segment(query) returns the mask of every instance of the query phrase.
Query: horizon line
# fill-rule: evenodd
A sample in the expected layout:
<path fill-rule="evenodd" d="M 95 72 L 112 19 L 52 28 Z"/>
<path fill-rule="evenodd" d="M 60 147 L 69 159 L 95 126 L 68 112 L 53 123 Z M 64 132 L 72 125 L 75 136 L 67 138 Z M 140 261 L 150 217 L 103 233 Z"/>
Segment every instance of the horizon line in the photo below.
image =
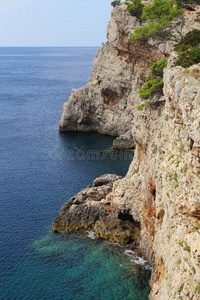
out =
<path fill-rule="evenodd" d="M 0 46 L 0 48 L 93 48 L 100 47 L 103 45 L 98 45 L 100 46 Z"/>

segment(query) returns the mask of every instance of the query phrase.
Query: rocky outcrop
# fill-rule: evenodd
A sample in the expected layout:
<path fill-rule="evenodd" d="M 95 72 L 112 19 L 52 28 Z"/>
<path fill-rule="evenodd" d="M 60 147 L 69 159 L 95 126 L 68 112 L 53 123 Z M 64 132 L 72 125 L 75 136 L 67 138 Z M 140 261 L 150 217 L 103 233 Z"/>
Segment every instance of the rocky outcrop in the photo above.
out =
<path fill-rule="evenodd" d="M 87 188 L 71 199 L 65 204 L 53 224 L 53 230 L 59 232 L 64 230 L 89 229 L 96 231 L 97 236 L 122 243 L 139 243 L 143 253 L 152 265 L 151 292 L 149 299 L 154 300 L 185 299 L 199 300 L 200 286 L 200 110 L 200 64 L 186 69 L 179 67 L 173 67 L 173 59 L 176 55 L 172 51 L 172 43 L 156 45 L 153 41 L 130 43 L 129 38 L 135 28 L 139 23 L 135 17 L 127 15 L 126 5 L 122 5 L 113 9 L 110 23 L 108 27 L 108 42 L 99 50 L 93 63 L 93 73 L 86 87 L 73 91 L 69 101 L 64 104 L 64 110 L 60 124 L 60 130 L 93 130 L 119 136 L 114 143 L 113 147 L 118 149 L 129 147 L 136 143 L 135 155 L 128 172 L 124 179 L 111 175 L 106 175 L 94 181 L 93 186 Z M 144 83 L 152 63 L 164 57 L 168 57 L 168 65 L 164 73 L 164 96 L 156 98 L 141 111 L 136 108 L 141 101 L 138 96 L 138 88 Z M 192 22 L 199 7 L 187 11 L 186 25 L 184 29 L 185 33 L 193 27 L 200 29 L 199 24 Z M 140 238 L 138 233 L 140 228 Z"/>
<path fill-rule="evenodd" d="M 88 83 L 86 86 L 76 90 L 73 90 L 69 99 L 64 105 L 59 127 L 61 131 L 96 131 L 105 133 L 110 135 L 117 136 L 128 134 L 131 140 L 133 139 L 131 131 L 135 108 L 139 102 L 137 90 L 147 75 L 147 69 L 151 66 L 153 62 L 158 60 L 164 57 L 164 53 L 156 46 L 143 42 L 131 43 L 129 39 L 134 30 L 139 24 L 137 18 L 128 15 L 126 6 L 124 4 L 113 9 L 110 22 L 108 26 L 107 34 L 108 40 L 102 48 L 98 50 L 92 67 L 93 71 Z M 125 145 L 125 149 L 130 145 L 134 144 L 129 142 Z"/>
<path fill-rule="evenodd" d="M 93 73 L 86 87 L 76 90 L 72 90 L 72 94 L 69 99 L 64 105 L 64 111 L 61 118 L 60 125 L 60 131 L 72 131 L 76 130 L 81 131 L 97 131 L 106 133 L 115 136 L 120 135 L 130 130 L 130 125 L 134 116 L 130 111 L 127 97 L 131 87 L 131 83 L 133 79 L 133 67 L 130 68 L 130 64 L 126 61 L 126 57 L 119 56 L 118 51 L 110 43 L 106 43 L 103 48 L 97 51 L 96 57 L 93 63 Z"/>
<path fill-rule="evenodd" d="M 121 135 L 121 136 L 116 138 L 113 142 L 112 150 L 113 149 L 125 149 L 129 148 L 127 149 L 135 148 L 136 144 L 132 136 L 132 135 L 127 134 L 125 135 Z"/>
<path fill-rule="evenodd" d="M 95 180 L 92 186 L 89 186 L 67 201 L 60 210 L 59 215 L 53 222 L 52 227 L 54 232 L 59 232 L 84 229 L 96 231 L 97 237 L 105 238 L 113 242 L 118 242 L 122 244 L 126 244 L 139 245 L 140 237 L 140 227 L 138 222 L 134 221 L 131 215 L 126 212 L 123 213 L 116 208 L 113 207 L 109 200 L 109 194 L 112 190 L 114 183 L 123 177 L 110 174 L 106 174 Z"/>

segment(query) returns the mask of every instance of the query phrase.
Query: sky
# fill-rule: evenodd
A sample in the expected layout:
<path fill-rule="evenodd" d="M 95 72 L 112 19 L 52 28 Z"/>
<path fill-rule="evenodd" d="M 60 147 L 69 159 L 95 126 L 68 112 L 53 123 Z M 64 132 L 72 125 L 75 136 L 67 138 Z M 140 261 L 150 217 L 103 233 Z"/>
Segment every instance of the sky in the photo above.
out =
<path fill-rule="evenodd" d="M 43 47 L 60 46 L 64 47 L 77 46 L 101 46 L 102 42 L 106 42 L 106 30 L 110 17 L 112 7 L 110 4 L 112 0 L 29 0 L 0 0 L 0 47 Z"/>

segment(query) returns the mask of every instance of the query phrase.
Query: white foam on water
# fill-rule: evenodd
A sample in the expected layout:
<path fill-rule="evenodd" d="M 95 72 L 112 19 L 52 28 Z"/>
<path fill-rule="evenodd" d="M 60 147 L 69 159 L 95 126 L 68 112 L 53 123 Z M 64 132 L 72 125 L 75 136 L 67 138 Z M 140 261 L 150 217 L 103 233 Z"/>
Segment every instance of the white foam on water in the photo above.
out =
<path fill-rule="evenodd" d="M 87 231 L 88 235 L 88 237 L 94 240 L 95 238 L 96 240 L 96 233 L 92 231 Z"/>
<path fill-rule="evenodd" d="M 137 258 L 133 257 L 132 253 L 133 255 L 134 251 L 130 250 L 125 250 L 124 254 L 125 254 L 131 258 L 131 262 L 135 264 L 139 265 L 146 269 L 151 270 L 151 267 L 145 259 L 141 257 L 135 257 Z"/>
<path fill-rule="evenodd" d="M 131 250 L 125 250 L 125 252 L 124 253 L 129 256 L 132 257 L 132 254 L 135 252 Z"/>

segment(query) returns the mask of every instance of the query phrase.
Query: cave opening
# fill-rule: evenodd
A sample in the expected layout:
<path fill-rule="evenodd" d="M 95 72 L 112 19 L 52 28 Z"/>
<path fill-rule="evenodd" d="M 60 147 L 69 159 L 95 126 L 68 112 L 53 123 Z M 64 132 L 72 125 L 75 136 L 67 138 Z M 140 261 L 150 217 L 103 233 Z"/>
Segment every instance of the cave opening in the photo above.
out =
<path fill-rule="evenodd" d="M 132 215 L 128 213 L 124 213 L 120 212 L 118 215 L 118 219 L 122 221 L 129 221 L 129 222 L 134 224 L 135 225 L 140 227 L 140 223 L 134 220 Z"/>

